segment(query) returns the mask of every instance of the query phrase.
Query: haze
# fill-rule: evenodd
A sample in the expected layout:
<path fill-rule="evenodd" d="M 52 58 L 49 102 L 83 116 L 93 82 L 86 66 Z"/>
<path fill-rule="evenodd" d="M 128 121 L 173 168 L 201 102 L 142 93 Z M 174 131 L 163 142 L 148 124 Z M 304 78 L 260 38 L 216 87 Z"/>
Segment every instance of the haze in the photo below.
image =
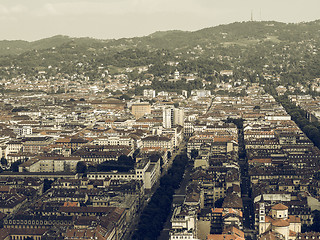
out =
<path fill-rule="evenodd" d="M 252 11 L 254 20 L 273 20 L 283 22 L 291 22 L 312 21 L 320 18 L 320 0 L 307 0 L 303 1 L 297 0 L 245 0 L 241 1 L 237 0 L 125 0 L 30 0 L 2 0 L 0 4 L 0 40 L 22 39 L 31 41 L 60 34 L 76 37 L 91 37 L 103 39 L 140 36 L 147 35 L 156 31 L 165 30 L 197 30 L 203 28 L 240 21 L 250 21 Z"/>

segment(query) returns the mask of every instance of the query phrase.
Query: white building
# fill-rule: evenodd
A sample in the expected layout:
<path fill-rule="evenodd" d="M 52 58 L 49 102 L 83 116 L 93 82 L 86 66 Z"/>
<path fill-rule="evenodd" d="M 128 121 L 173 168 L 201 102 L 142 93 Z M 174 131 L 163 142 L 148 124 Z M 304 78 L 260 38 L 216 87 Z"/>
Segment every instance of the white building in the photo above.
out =
<path fill-rule="evenodd" d="M 202 89 L 200 90 L 193 90 L 191 91 L 191 95 L 193 95 L 199 97 L 210 97 L 211 95 L 211 91 L 209 90 Z"/>
<path fill-rule="evenodd" d="M 7 154 L 16 153 L 20 152 L 21 151 L 22 151 L 23 144 L 22 142 L 17 140 L 18 141 L 10 141 L 6 143 L 7 147 Z"/>
<path fill-rule="evenodd" d="M 263 201 L 259 203 L 259 236 L 271 231 L 271 232 L 275 232 L 281 235 L 286 240 L 293 240 L 297 239 L 297 235 L 301 232 L 301 221 L 299 217 L 288 214 L 288 207 L 280 203 L 273 206 L 270 211 L 268 216 L 266 215 L 264 202 Z"/>
<path fill-rule="evenodd" d="M 18 136 L 25 136 L 32 135 L 33 131 L 32 132 L 32 127 L 30 126 L 23 126 L 21 127 L 17 127 L 13 129 L 13 132 Z"/>
<path fill-rule="evenodd" d="M 179 71 L 176 70 L 174 74 L 174 79 L 178 80 L 179 78 L 180 80 L 180 75 Z"/>
<path fill-rule="evenodd" d="M 191 212 L 188 208 L 184 208 L 181 206 L 175 208 L 172 216 L 171 221 L 172 227 L 170 233 L 170 240 L 184 239 L 193 240 L 197 240 L 196 235 L 196 225 L 197 227 L 196 220 L 196 216 L 195 211 L 191 210 Z"/>
<path fill-rule="evenodd" d="M 155 98 L 156 94 L 155 90 L 151 89 L 144 89 L 143 92 L 143 96 L 147 98 Z"/>
<path fill-rule="evenodd" d="M 174 109 L 174 125 L 177 125 L 184 126 L 184 110 L 180 108 L 178 109 Z"/>
<path fill-rule="evenodd" d="M 106 145 L 104 146 L 113 145 L 120 145 L 133 147 L 134 145 L 134 141 L 131 137 L 121 136 L 110 136 L 108 137 L 104 137 L 98 138 L 93 141 L 93 145 Z"/>
<path fill-rule="evenodd" d="M 172 128 L 174 123 L 174 107 L 172 106 L 170 107 L 165 107 L 163 110 L 163 127 L 166 128 Z"/>
<path fill-rule="evenodd" d="M 172 107 L 174 106 L 168 106 L 170 107 L 165 107 L 163 110 L 163 127 L 166 128 L 172 128 L 176 125 L 184 126 L 184 110 L 179 108 L 179 109 Z"/>

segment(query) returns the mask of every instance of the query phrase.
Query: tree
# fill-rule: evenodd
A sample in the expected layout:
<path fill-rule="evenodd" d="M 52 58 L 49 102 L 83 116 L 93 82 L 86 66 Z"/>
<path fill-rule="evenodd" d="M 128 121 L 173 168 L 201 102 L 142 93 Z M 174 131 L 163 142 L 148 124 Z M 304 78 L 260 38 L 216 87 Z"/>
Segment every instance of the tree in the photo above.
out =
<path fill-rule="evenodd" d="M 129 95 L 125 94 L 124 94 L 120 96 L 119 99 L 124 100 L 130 100 L 131 99 Z"/>
<path fill-rule="evenodd" d="M 138 148 L 134 151 L 133 155 L 133 159 L 136 160 L 136 158 L 139 154 L 140 153 L 140 149 Z"/>
<path fill-rule="evenodd" d="M 157 162 L 161 157 L 159 153 L 156 153 L 151 155 L 150 154 L 149 158 L 151 162 Z"/>
<path fill-rule="evenodd" d="M 129 157 L 125 155 L 122 155 L 118 157 L 118 164 L 132 167 L 134 166 L 134 159 L 133 161 L 132 157 Z"/>
<path fill-rule="evenodd" d="M 89 167 L 88 165 L 87 171 L 90 172 L 96 172 L 97 171 L 97 167 L 96 167 L 92 165 L 90 165 Z"/>
<path fill-rule="evenodd" d="M 224 198 L 220 198 L 216 200 L 214 204 L 215 207 L 220 208 L 221 208 L 224 200 Z"/>
<path fill-rule="evenodd" d="M 313 213 L 314 217 L 312 227 L 311 225 L 311 230 L 317 232 L 319 232 L 320 230 L 320 211 L 316 210 Z"/>
<path fill-rule="evenodd" d="M 160 179 L 160 186 L 159 186 L 146 207 L 144 209 L 140 217 L 140 220 L 136 231 L 134 234 L 132 239 L 157 239 L 161 231 L 166 220 L 170 213 L 170 207 L 172 203 L 173 199 L 174 189 L 178 188 L 182 179 L 183 174 L 188 161 L 188 157 L 184 154 L 178 155 L 174 158 L 172 166 L 168 173 Z"/>
<path fill-rule="evenodd" d="M 8 163 L 6 158 L 2 157 L 0 161 L 1 163 L 1 165 L 6 166 Z"/>
<path fill-rule="evenodd" d="M 21 160 L 19 160 L 11 164 L 11 166 L 10 170 L 14 172 L 18 172 L 19 170 L 19 165 L 21 164 Z"/>
<path fill-rule="evenodd" d="M 190 155 L 191 155 L 191 159 L 194 159 L 198 157 L 199 153 L 200 152 L 196 149 L 192 149 Z"/>
<path fill-rule="evenodd" d="M 85 173 L 87 171 L 87 167 L 85 162 L 81 161 L 79 161 L 76 166 L 76 172 L 79 173 Z"/>
<path fill-rule="evenodd" d="M 45 192 L 49 189 L 50 189 L 53 182 L 53 180 L 44 179 L 43 190 L 43 192 Z"/>

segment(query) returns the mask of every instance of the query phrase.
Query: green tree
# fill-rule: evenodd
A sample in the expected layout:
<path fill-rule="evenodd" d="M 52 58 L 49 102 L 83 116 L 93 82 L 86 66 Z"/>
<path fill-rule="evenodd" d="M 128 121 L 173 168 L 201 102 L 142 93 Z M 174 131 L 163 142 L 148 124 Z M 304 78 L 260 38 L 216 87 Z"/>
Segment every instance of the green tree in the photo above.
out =
<path fill-rule="evenodd" d="M 79 161 L 76 166 L 76 172 L 79 173 L 85 173 L 87 170 L 87 166 L 85 162 L 81 161 Z"/>
<path fill-rule="evenodd" d="M 125 155 L 122 155 L 118 157 L 118 162 L 120 165 L 131 166 L 129 167 L 134 166 L 134 159 L 133 161 L 132 157 L 129 156 L 129 157 Z"/>
<path fill-rule="evenodd" d="M 0 161 L 1 163 L 1 165 L 6 166 L 7 166 L 8 163 L 6 158 L 2 157 Z"/>
<path fill-rule="evenodd" d="M 21 164 L 21 160 L 19 160 L 11 164 L 10 170 L 14 172 L 19 172 L 19 165 Z"/>
<path fill-rule="evenodd" d="M 198 157 L 199 153 L 200 152 L 196 149 L 192 149 L 190 154 L 191 158 L 192 159 L 196 159 Z"/>

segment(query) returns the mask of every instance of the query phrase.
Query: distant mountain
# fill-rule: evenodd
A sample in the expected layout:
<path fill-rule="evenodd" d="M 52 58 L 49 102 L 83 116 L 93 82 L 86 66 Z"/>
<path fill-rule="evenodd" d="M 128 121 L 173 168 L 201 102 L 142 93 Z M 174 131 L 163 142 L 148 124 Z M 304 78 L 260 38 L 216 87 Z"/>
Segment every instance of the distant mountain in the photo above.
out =
<path fill-rule="evenodd" d="M 32 42 L 22 41 L 0 41 L 0 74 L 9 77 L 25 74 L 32 76 L 40 70 L 46 70 L 53 75 L 60 72 L 72 74 L 87 73 L 96 77 L 97 70 L 103 66 L 118 73 L 126 71 L 127 67 L 152 66 L 148 72 L 158 76 L 169 73 L 177 68 L 185 73 L 192 72 L 200 72 L 201 76 L 212 75 L 216 71 L 227 68 L 237 69 L 248 74 L 267 72 L 269 74 L 277 74 L 288 73 L 286 80 L 289 84 L 292 79 L 309 79 L 320 76 L 318 65 L 320 58 L 320 20 L 317 21 L 289 24 L 272 21 L 254 22 L 239 22 L 207 28 L 192 32 L 175 30 L 171 31 L 161 31 L 142 37 L 126 38 L 105 40 L 89 38 L 73 38 L 60 35 Z M 179 66 L 167 65 L 171 62 L 180 62 Z M 13 70 L 7 71 L 12 66 L 17 66 Z"/>
<path fill-rule="evenodd" d="M 27 51 L 32 50 L 37 50 L 46 49 L 54 47 L 57 47 L 67 42 L 71 41 L 71 39 L 67 36 L 58 35 L 52 37 L 43 39 L 36 41 L 31 42 L 19 40 L 10 41 L 6 40 L 0 41 L 0 55 L 11 55 L 20 54 Z"/>
<path fill-rule="evenodd" d="M 44 39 L 32 42 L 22 41 L 0 41 L 0 55 L 12 55 L 19 54 L 31 50 L 39 50 L 52 48 L 56 48 L 65 44 L 73 43 L 84 46 L 113 48 L 121 50 L 130 48 L 153 49 L 168 49 L 172 50 L 177 49 L 194 47 L 200 44 L 219 44 L 223 43 L 242 44 L 247 40 L 265 40 L 296 41 L 302 40 L 306 37 L 320 38 L 319 26 L 320 28 L 320 20 L 316 21 L 296 24 L 287 24 L 273 21 L 267 22 L 240 22 L 208 28 L 192 32 L 175 30 L 173 31 L 159 31 L 144 37 L 125 38 L 114 40 L 102 40 L 90 38 L 71 38 L 67 36 L 59 35 Z"/>

